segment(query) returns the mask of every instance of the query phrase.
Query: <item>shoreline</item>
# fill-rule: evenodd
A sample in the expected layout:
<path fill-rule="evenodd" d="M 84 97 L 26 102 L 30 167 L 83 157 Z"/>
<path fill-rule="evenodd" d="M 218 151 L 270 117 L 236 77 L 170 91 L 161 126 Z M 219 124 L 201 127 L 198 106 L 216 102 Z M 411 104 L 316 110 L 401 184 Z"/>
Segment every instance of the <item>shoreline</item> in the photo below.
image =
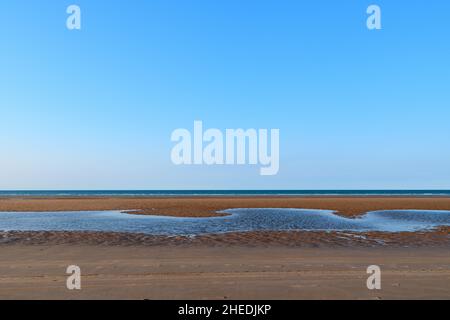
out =
<path fill-rule="evenodd" d="M 133 211 L 132 214 L 161 215 L 183 217 L 211 217 L 223 215 L 217 212 L 228 209 L 247 208 L 288 208 L 330 210 L 342 216 L 353 217 L 372 211 L 383 210 L 450 210 L 450 197 L 420 196 L 405 197 L 401 196 L 309 196 L 305 197 L 293 196 L 241 196 L 233 197 L 227 196 L 173 197 L 52 197 L 0 197 L 0 212 L 42 212 L 49 211 L 53 212 L 76 211 L 103 211 L 116 210 L 128 212 Z"/>

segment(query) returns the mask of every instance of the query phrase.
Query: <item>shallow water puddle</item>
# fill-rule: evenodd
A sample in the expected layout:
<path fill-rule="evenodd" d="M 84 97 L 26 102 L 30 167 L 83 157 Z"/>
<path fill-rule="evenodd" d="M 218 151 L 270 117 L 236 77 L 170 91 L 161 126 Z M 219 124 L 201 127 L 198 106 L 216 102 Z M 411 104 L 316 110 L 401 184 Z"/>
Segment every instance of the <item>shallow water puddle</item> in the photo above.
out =
<path fill-rule="evenodd" d="M 442 226 L 450 226 L 450 211 L 402 210 L 376 211 L 368 213 L 357 218 L 348 218 L 337 215 L 327 210 L 281 209 L 263 208 L 265 209 L 232 209 L 223 211 L 231 215 L 227 216 L 200 218 L 184 218 L 160 216 L 149 216 L 128 214 L 117 211 L 50 212 L 39 213 L 33 212 L 0 212 L 0 231 L 90 231 L 121 232 L 143 233 L 157 235 L 193 235 L 230 232 L 257 231 L 305 230 L 310 231 L 351 231 L 355 232 L 378 231 L 393 232 L 426 230 Z"/>

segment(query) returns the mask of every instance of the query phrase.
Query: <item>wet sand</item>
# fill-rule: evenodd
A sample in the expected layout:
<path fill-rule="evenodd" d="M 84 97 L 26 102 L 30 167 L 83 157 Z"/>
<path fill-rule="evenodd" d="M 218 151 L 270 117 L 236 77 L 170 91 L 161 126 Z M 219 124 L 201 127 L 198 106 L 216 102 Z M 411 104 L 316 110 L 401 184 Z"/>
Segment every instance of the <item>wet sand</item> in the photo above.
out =
<path fill-rule="evenodd" d="M 272 197 L 261 196 L 257 197 L 161 197 L 157 198 L 151 197 L 139 197 L 135 198 L 125 197 L 61 198 L 44 198 L 20 197 L 0 198 L 0 211 L 66 211 L 139 210 L 135 213 L 143 214 L 200 217 L 217 215 L 216 211 L 235 208 L 290 208 L 335 210 L 339 215 L 352 216 L 363 214 L 369 211 L 381 210 L 410 209 L 439 210 L 450 210 L 450 197 L 298 197 L 284 196 Z"/>
<path fill-rule="evenodd" d="M 144 214 L 201 217 L 217 215 L 217 211 L 233 208 L 265 208 L 286 208 L 323 209 L 335 210 L 339 214 L 346 216 L 356 216 L 373 210 L 399 209 L 450 210 L 450 197 L 444 197 L 277 197 L 265 197 L 144 197 L 131 198 L 125 197 L 66 198 L 44 198 L 20 197 L 0 198 L 0 211 L 72 211 L 95 210 L 137 210 L 132 214 Z M 226 233 L 189 237 L 177 236 L 169 237 L 127 233 L 97 232 L 0 232 L 0 244 L 61 245 L 65 244 L 146 246 L 169 245 L 195 245 L 224 246 L 233 245 L 256 246 L 313 247 L 374 247 L 378 246 L 401 247 L 407 246 L 412 247 L 450 247 L 450 227 L 442 227 L 431 231 L 390 233 L 386 232 L 367 232 L 363 233 L 341 232 L 299 231 L 281 232 L 271 231 Z"/>
<path fill-rule="evenodd" d="M 347 249 L 263 248 L 232 247 L 224 248 L 198 247 L 112 247 L 75 245 L 71 246 L 34 246 L 13 245 L 0 247 L 0 299 L 408 299 L 450 299 L 450 249 L 441 248 L 403 249 Z M 66 269 L 68 265 L 78 265 L 81 269 L 81 291 L 66 290 Z M 367 266 L 375 264 L 381 267 L 381 290 L 367 290 Z"/>
<path fill-rule="evenodd" d="M 47 231 L 18 231 L 0 232 L 0 245 L 76 245 L 153 247 L 157 246 L 178 247 L 204 246 L 211 247 L 229 247 L 233 246 L 254 247 L 284 247 L 307 248 L 372 248 L 376 247 L 403 248 L 435 247 L 450 248 L 450 227 L 442 227 L 431 231 L 409 232 L 366 232 L 362 233 L 342 231 L 271 231 L 237 232 L 217 234 L 206 234 L 193 237 L 187 236 L 158 236 L 146 234 L 110 232 Z"/>

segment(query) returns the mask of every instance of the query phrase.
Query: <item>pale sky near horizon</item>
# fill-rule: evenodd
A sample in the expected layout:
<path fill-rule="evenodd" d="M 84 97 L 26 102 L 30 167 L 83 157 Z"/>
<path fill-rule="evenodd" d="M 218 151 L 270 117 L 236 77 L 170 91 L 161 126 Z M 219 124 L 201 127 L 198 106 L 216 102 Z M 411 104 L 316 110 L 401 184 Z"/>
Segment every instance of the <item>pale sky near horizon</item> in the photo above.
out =
<path fill-rule="evenodd" d="M 450 46 L 449 1 L 405 1 L 245 0 L 211 1 L 207 0 L 97 1 L 4 0 L 0 4 L 0 189 L 352 189 L 450 189 Z M 206 128 L 280 128 L 280 170 L 276 176 L 259 176 L 259 166 L 174 166 L 170 160 L 171 132 L 178 128 L 192 129 L 194 120 L 201 120 Z M 66 27 L 66 8 L 71 4 L 80 5 L 82 12 L 82 30 L 70 32 Z M 370 31 L 366 28 L 366 7 L 377 3 L 382 9 L 382 30 Z"/>

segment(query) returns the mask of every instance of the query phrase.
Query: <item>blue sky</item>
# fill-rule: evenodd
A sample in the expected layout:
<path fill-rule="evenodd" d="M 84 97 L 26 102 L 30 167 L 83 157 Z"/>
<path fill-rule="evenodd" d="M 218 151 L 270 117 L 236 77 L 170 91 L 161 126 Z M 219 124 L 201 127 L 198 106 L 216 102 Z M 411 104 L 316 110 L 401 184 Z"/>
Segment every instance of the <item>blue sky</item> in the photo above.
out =
<path fill-rule="evenodd" d="M 311 189 L 450 188 L 450 26 L 448 19 L 449 1 L 293 1 L 236 0 L 220 1 L 200 0 L 104 1 L 5 0 L 0 3 L 0 140 L 2 148 L 0 160 L 0 189 Z M 171 132 L 178 128 L 192 129 L 194 120 L 202 120 L 206 128 L 280 128 L 280 172 L 274 176 L 259 176 L 259 166 L 174 166 L 170 160 Z M 366 27 L 366 7 L 377 3 L 382 9 L 382 31 L 369 31 Z M 80 5 L 82 12 L 82 31 L 69 31 L 66 27 L 66 8 L 71 4 Z"/>

